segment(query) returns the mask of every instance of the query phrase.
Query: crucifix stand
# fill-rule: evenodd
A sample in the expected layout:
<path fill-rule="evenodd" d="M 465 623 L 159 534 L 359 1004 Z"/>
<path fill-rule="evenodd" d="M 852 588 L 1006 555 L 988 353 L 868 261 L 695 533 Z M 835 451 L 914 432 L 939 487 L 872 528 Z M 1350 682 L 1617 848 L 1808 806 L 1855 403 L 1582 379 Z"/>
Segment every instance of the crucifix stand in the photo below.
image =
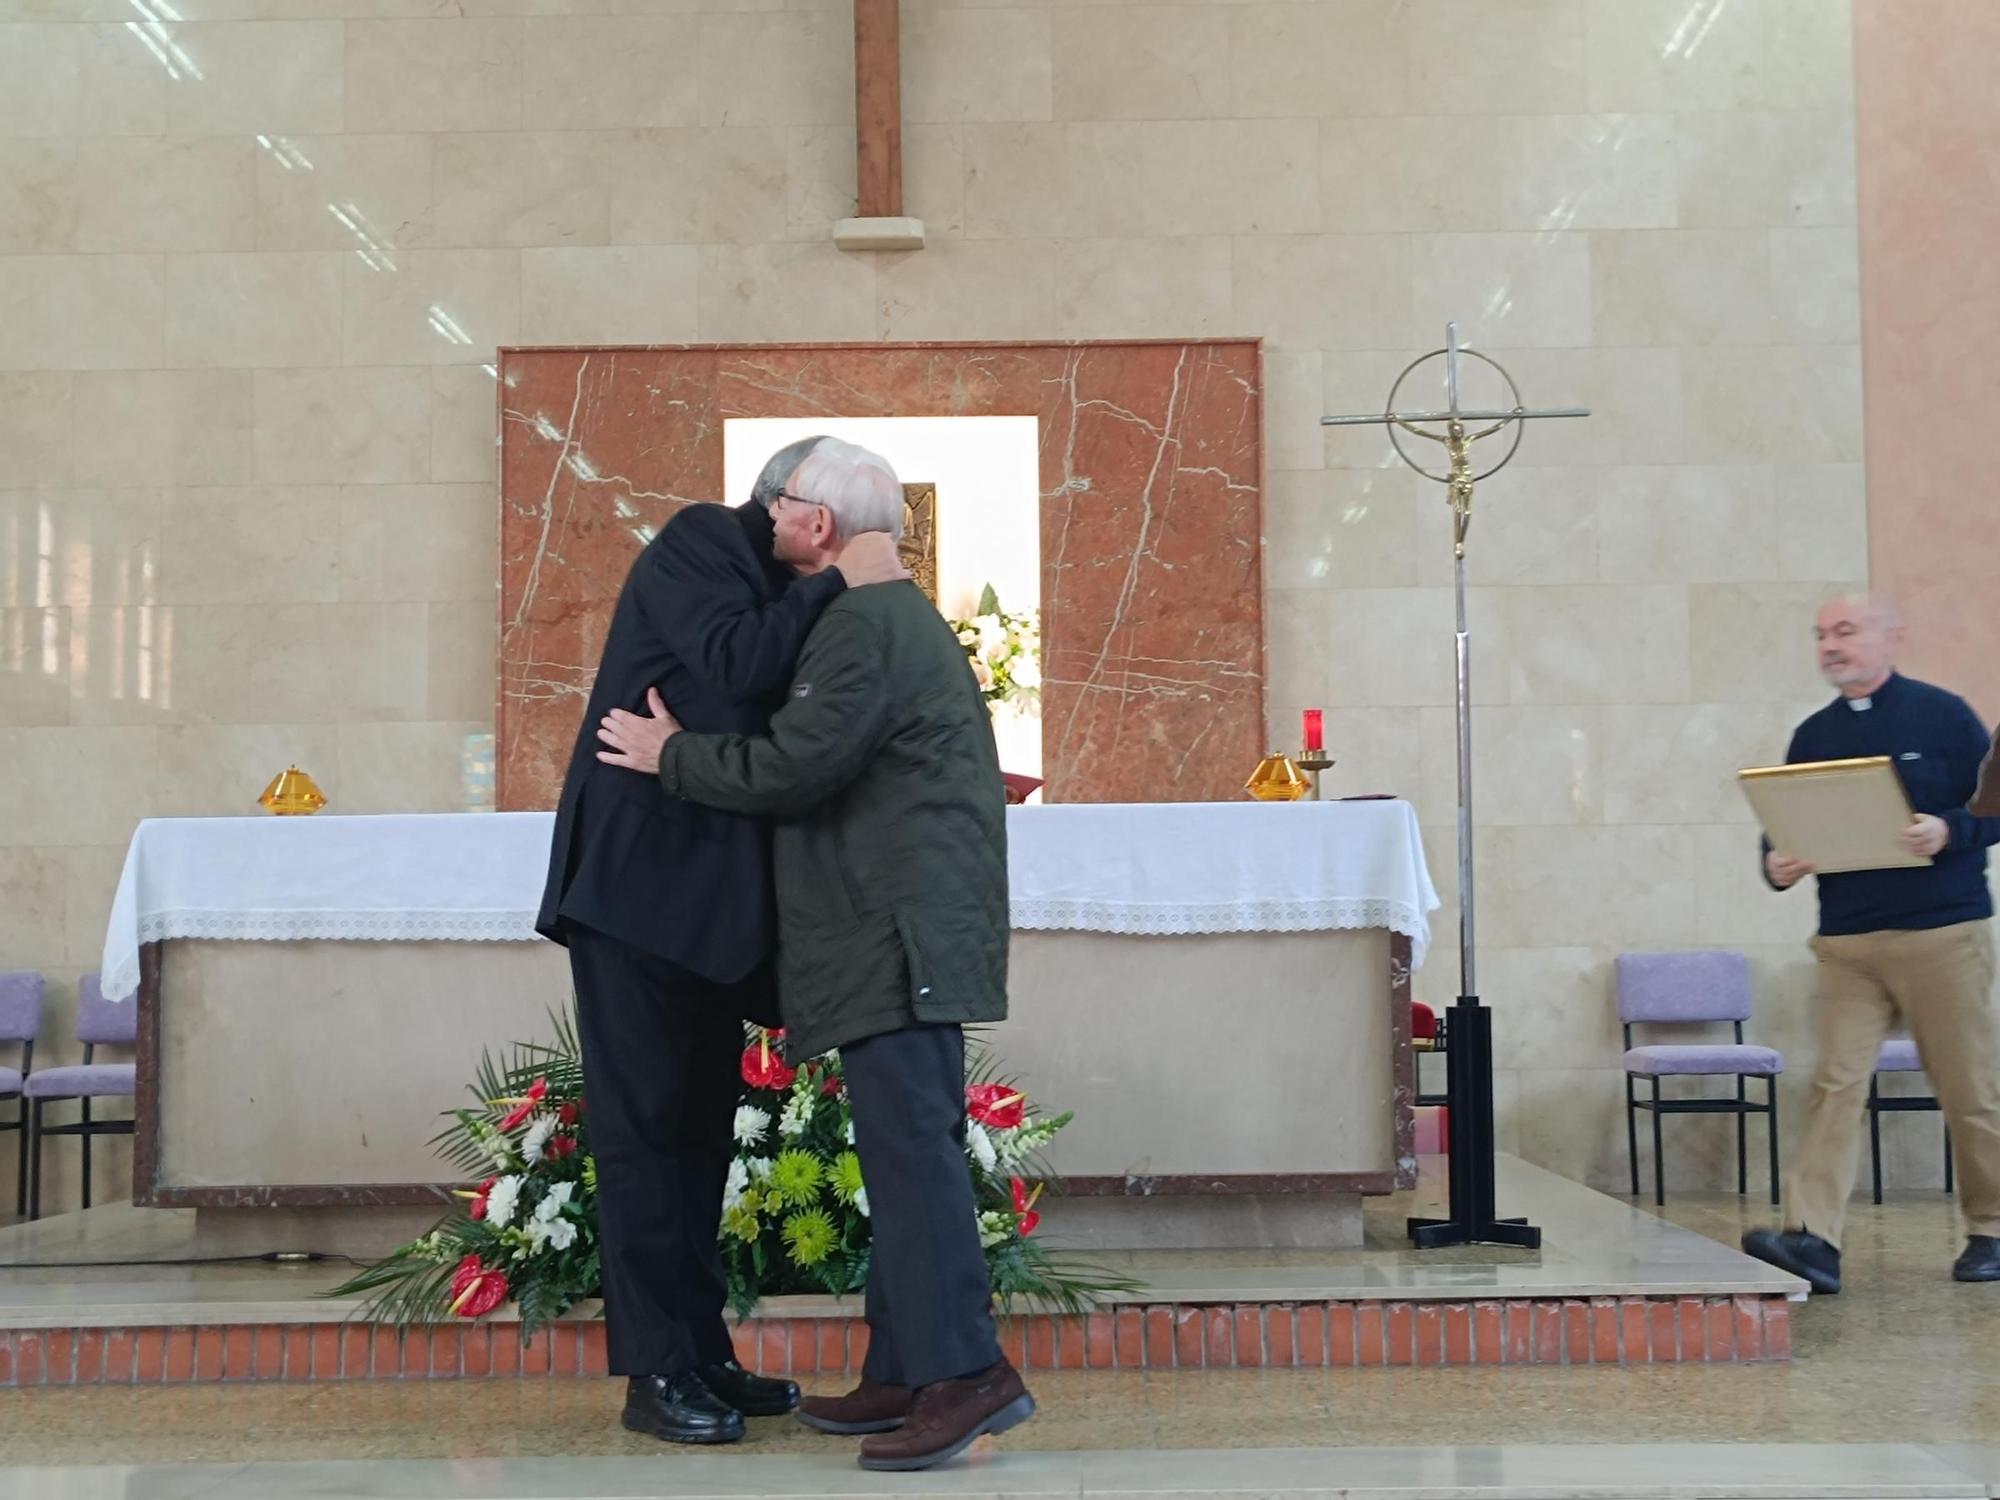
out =
<path fill-rule="evenodd" d="M 924 247 L 925 233 L 922 220 L 904 215 L 902 196 L 899 0 L 854 0 L 857 153 L 857 215 L 836 222 L 832 234 L 837 247 L 848 250 L 912 250 Z"/>
<path fill-rule="evenodd" d="M 1394 381 L 1383 414 L 1324 417 L 1322 426 L 1385 425 L 1401 460 L 1425 477 L 1446 485 L 1453 523 L 1456 624 L 1457 834 L 1460 913 L 1461 992 L 1448 1013 L 1446 1035 L 1449 1123 L 1449 1210 L 1446 1219 L 1410 1219 L 1407 1232 L 1419 1249 L 1476 1243 L 1539 1247 L 1541 1230 L 1519 1218 L 1499 1219 L 1496 1214 L 1491 1012 L 1479 999 L 1476 974 L 1473 791 L 1471 744 L 1470 639 L 1466 598 L 1466 547 L 1475 484 L 1512 461 L 1529 420 L 1589 416 L 1587 408 L 1526 410 L 1511 375 L 1490 357 L 1460 347 L 1456 323 L 1447 326 L 1445 347 L 1413 360 Z M 1505 383 L 1513 404 L 1497 410 L 1462 409 L 1460 398 L 1461 355 L 1488 365 Z M 1444 410 L 1405 410 L 1397 404 L 1404 385 L 1421 366 L 1443 359 L 1447 402 Z M 1445 468 L 1439 473 L 1419 462 L 1403 444 L 1402 433 L 1436 443 L 1444 449 Z M 1512 429 L 1499 460 L 1478 473 L 1473 468 L 1474 446 Z"/>

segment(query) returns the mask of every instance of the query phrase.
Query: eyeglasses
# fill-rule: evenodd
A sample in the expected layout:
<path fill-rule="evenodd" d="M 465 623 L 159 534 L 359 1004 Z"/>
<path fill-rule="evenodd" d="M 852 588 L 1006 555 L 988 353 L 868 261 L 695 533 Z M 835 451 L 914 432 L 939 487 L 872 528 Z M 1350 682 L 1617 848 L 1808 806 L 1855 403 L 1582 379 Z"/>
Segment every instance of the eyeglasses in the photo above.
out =
<path fill-rule="evenodd" d="M 772 501 L 773 505 L 781 501 L 789 501 L 803 505 L 816 506 L 819 503 L 789 492 L 781 488 L 775 494 Z"/>

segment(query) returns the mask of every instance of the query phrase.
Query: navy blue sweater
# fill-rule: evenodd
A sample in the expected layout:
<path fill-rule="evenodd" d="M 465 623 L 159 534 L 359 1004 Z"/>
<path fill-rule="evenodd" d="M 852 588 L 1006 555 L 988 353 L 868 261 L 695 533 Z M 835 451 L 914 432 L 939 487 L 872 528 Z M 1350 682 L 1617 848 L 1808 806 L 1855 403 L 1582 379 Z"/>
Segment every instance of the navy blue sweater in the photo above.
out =
<path fill-rule="evenodd" d="M 1939 816 L 1950 828 L 1949 842 L 1929 867 L 1839 873 L 1818 877 L 1821 934 L 1830 936 L 1889 930 L 1929 929 L 1991 917 L 1995 912 L 1986 877 L 1988 847 L 2000 842 L 2000 819 L 1976 819 L 1965 809 L 1991 741 L 1968 702 L 1945 690 L 1897 674 L 1869 700 L 1838 699 L 1802 722 L 1790 741 L 1787 764 L 1890 755 L 1915 811 Z"/>

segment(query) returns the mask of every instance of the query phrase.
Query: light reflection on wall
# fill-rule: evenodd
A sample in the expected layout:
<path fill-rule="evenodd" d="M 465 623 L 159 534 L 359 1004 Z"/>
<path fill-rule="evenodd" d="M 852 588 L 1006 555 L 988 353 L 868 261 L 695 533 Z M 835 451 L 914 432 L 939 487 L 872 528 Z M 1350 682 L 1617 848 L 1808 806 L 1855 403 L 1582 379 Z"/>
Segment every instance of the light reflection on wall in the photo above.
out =
<path fill-rule="evenodd" d="M 21 493 L 0 504 L 0 558 L 13 558 L 16 564 L 0 573 L 0 607 L 6 610 L 3 669 L 16 676 L 37 676 L 67 688 L 72 704 L 128 703 L 163 712 L 172 707 L 173 612 L 157 603 L 157 543 L 151 537 L 131 538 L 113 533 L 120 523 L 91 508 L 67 509 L 61 499 Z"/>

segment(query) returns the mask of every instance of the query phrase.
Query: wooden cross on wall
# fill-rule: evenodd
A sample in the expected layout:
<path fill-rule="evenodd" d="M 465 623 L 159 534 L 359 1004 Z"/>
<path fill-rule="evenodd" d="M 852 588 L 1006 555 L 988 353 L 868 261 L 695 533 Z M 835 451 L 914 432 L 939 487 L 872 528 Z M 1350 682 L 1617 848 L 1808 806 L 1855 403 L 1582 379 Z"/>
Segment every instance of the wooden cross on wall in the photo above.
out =
<path fill-rule="evenodd" d="M 921 249 L 925 240 L 922 220 L 904 216 L 902 193 L 899 0 L 854 0 L 857 155 L 857 216 L 834 225 L 834 242 L 843 249 Z"/>

